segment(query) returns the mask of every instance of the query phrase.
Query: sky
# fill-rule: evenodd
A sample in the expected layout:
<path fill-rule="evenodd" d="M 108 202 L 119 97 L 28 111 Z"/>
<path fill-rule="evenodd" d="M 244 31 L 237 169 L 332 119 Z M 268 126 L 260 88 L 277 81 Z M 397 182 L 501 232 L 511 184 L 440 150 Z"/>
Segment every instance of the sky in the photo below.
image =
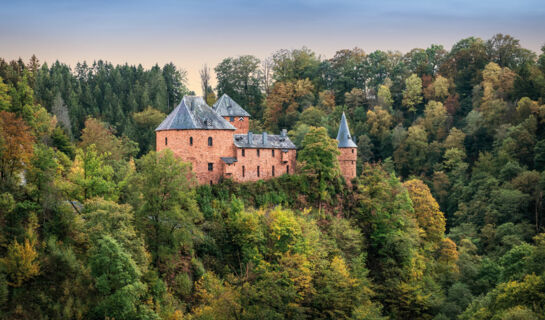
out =
<path fill-rule="evenodd" d="M 545 0 L 372 0 L 276 0 L 232 0 L 160 0 L 154 1 L 130 0 L 0 0 L 0 57 L 11 60 L 20 57 L 27 61 L 33 53 L 43 62 L 61 61 L 72 66 L 84 60 L 90 62 L 101 59 L 117 64 L 142 64 L 145 68 L 170 62 L 187 71 L 189 88 L 200 95 L 199 71 L 205 63 L 213 69 L 224 58 L 250 54 L 262 59 L 281 49 L 294 49 L 306 46 L 325 58 L 332 57 L 337 50 L 358 47 L 370 52 L 377 50 L 398 50 L 405 53 L 413 48 L 425 48 L 433 44 L 443 44 L 447 50 L 459 40 L 471 36 L 488 39 L 497 33 L 509 34 L 520 40 L 521 45 L 536 52 L 545 44 Z"/>

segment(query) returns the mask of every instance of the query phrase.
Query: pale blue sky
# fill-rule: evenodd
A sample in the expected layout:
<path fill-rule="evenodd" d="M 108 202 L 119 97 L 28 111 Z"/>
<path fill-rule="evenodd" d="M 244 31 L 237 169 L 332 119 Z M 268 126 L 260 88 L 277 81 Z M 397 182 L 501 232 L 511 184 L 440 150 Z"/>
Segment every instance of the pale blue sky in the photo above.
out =
<path fill-rule="evenodd" d="M 73 66 L 77 61 L 102 59 L 117 63 L 142 64 L 147 67 L 172 61 L 178 66 L 187 70 L 191 89 L 199 92 L 198 69 L 205 63 L 213 67 L 225 57 L 252 54 L 262 58 L 281 48 L 291 49 L 306 46 L 329 58 L 339 49 L 359 47 L 368 52 L 378 49 L 407 51 L 416 47 L 427 47 L 433 43 L 442 44 L 448 49 L 457 41 L 470 35 L 487 39 L 496 33 L 509 34 L 520 40 L 522 45 L 537 52 L 545 42 L 545 2 L 537 0 L 457 0 L 453 1 L 427 0 L 414 1 L 392 0 L 358 1 L 354 0 L 232 1 L 211 0 L 125 1 L 109 0 L 85 1 L 71 0 L 35 1 L 27 0 L 0 0 L 0 56 L 9 59 L 21 57 L 26 60 L 34 53 L 43 61 L 51 62 L 58 59 Z"/>

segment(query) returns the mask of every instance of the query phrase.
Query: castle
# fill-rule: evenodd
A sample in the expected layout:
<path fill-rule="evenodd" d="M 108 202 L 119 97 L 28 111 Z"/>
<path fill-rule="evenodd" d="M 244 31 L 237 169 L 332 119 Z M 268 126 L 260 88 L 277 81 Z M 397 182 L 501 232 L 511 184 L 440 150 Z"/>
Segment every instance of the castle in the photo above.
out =
<path fill-rule="evenodd" d="M 184 96 L 181 102 L 165 119 L 156 129 L 156 152 L 169 148 L 179 158 L 192 164 L 192 168 L 199 183 L 216 183 L 222 178 L 229 178 L 239 182 L 267 179 L 285 174 L 291 174 L 295 172 L 296 162 L 296 147 L 288 137 L 284 128 L 279 135 L 271 135 L 266 132 L 255 134 L 249 131 L 249 122 L 250 114 L 225 93 L 212 107 L 208 106 L 202 97 L 194 96 Z M 338 158 L 342 175 L 349 181 L 356 176 L 356 163 L 357 147 L 352 139 L 344 113 L 343 113 L 337 137 L 340 154 Z"/>

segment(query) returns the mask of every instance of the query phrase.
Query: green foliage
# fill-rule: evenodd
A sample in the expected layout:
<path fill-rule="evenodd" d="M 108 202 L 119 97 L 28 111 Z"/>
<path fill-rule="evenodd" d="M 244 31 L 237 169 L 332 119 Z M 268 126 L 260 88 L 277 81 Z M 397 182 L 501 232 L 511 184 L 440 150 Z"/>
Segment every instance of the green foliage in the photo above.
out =
<path fill-rule="evenodd" d="M 189 90 L 184 86 L 186 74 L 170 63 L 163 67 L 115 66 L 107 62 L 79 63 L 73 69 L 59 62 L 40 66 L 37 58 L 0 63 L 0 317 L 8 319 L 268 319 L 543 319 L 543 266 L 545 262 L 544 228 L 545 152 L 545 55 L 536 56 L 508 35 L 498 34 L 487 40 L 471 37 L 456 42 L 448 53 L 440 44 L 407 52 L 364 51 L 358 48 L 339 50 L 328 60 L 307 49 L 281 50 L 261 62 L 251 55 L 225 59 L 215 67 L 218 95 L 227 93 L 252 114 L 251 128 L 276 131 L 285 127 L 298 147 L 298 173 L 258 182 L 238 183 L 228 180 L 212 186 L 195 186 L 189 164 L 182 163 L 169 152 L 154 153 L 154 129 Z M 358 176 L 349 187 L 339 179 L 336 142 L 332 139 L 343 111 L 347 116 L 358 145 Z M 212 104 L 215 92 L 208 87 L 206 99 Z"/>
<path fill-rule="evenodd" d="M 182 162 L 174 157 L 173 153 L 168 149 L 161 153 L 151 152 L 136 162 L 136 172 L 131 179 L 132 196 L 131 201 L 136 209 L 136 224 L 140 232 L 145 235 L 146 242 L 152 254 L 155 266 L 158 267 L 160 262 L 166 263 L 169 256 L 174 254 L 179 250 L 187 254 L 191 247 L 193 237 L 196 231 L 193 225 L 200 219 L 201 215 L 196 203 L 194 190 L 190 189 L 193 182 L 187 178 L 191 177 L 190 164 Z"/>

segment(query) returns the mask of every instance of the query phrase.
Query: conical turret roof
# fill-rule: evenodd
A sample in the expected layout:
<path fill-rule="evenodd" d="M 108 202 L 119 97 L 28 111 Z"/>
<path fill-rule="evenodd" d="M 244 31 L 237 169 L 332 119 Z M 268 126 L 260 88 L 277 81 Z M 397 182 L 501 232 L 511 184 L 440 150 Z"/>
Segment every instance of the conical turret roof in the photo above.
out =
<path fill-rule="evenodd" d="M 343 112 L 341 120 L 337 137 L 338 144 L 338 148 L 357 148 L 357 146 L 352 139 L 348 126 L 346 118 L 345 113 Z"/>

